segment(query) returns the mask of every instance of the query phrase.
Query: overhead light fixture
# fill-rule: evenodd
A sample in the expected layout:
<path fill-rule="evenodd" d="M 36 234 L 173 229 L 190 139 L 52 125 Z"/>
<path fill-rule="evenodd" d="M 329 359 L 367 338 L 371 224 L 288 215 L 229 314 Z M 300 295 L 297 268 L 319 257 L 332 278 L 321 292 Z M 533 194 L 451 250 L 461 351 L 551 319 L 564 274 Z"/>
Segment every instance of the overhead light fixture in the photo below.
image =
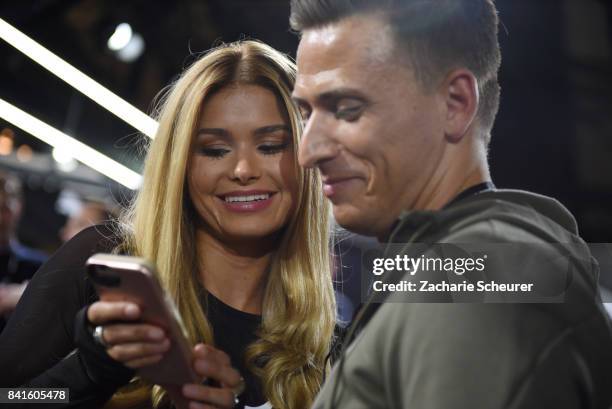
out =
<path fill-rule="evenodd" d="M 115 29 L 113 33 L 109 38 L 107 42 L 107 47 L 121 60 L 125 62 L 132 62 L 141 56 L 144 51 L 144 40 L 140 34 L 133 31 L 131 26 L 127 23 L 120 23 Z"/>
<path fill-rule="evenodd" d="M 67 173 L 74 171 L 78 166 L 78 164 L 69 151 L 61 147 L 57 146 L 53 148 L 52 155 L 59 169 Z"/>
<path fill-rule="evenodd" d="M 6 120 L 51 146 L 60 150 L 58 156 L 64 157 L 68 155 L 76 159 L 87 166 L 127 187 L 135 191 L 140 185 L 142 178 L 138 173 L 117 162 L 74 138 L 54 128 L 0 98 L 0 117 Z"/>
<path fill-rule="evenodd" d="M 120 23 L 116 28 L 113 33 L 108 40 L 107 43 L 108 48 L 113 51 L 118 51 L 127 46 L 132 39 L 133 33 L 131 26 L 127 23 Z"/>
<path fill-rule="evenodd" d="M 0 37 L 14 47 L 64 81 L 130 125 L 149 137 L 153 138 L 158 126 L 156 121 L 101 85 L 18 30 L 0 18 Z"/>

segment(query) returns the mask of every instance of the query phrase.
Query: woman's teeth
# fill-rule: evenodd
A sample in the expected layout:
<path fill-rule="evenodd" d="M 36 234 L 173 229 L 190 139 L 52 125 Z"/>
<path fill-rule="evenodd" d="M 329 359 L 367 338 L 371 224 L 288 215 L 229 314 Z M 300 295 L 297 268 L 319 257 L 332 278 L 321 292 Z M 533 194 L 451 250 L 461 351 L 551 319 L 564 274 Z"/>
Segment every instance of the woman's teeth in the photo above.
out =
<path fill-rule="evenodd" d="M 249 202 L 254 201 L 267 200 L 270 196 L 270 194 L 264 194 L 260 195 L 238 196 L 227 196 L 225 197 L 225 201 L 229 203 L 238 202 Z"/>

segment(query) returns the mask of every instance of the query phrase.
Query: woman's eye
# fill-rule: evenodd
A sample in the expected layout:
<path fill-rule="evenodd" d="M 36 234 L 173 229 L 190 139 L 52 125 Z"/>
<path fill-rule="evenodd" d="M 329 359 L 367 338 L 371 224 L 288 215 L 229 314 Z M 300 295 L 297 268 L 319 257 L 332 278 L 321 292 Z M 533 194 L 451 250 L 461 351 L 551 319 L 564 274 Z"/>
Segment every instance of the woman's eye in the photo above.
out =
<path fill-rule="evenodd" d="M 264 154 L 269 155 L 279 153 L 283 151 L 287 148 L 288 144 L 287 142 L 282 142 L 284 143 L 267 144 L 261 145 L 257 148 Z"/>
<path fill-rule="evenodd" d="M 220 158 L 224 156 L 228 153 L 230 152 L 230 150 L 225 148 L 224 148 L 203 147 L 199 149 L 199 153 L 205 156 L 213 158 Z"/>

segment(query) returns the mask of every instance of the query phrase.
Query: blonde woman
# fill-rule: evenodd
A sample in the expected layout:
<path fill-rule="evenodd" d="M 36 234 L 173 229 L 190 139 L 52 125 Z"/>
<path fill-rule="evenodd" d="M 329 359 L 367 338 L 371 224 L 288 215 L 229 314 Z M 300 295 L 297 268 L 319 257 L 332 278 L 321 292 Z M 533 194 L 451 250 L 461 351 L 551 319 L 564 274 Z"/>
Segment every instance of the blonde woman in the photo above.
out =
<path fill-rule="evenodd" d="M 296 153 L 301 124 L 290 95 L 296 68 L 288 58 L 261 42 L 245 41 L 214 48 L 188 68 L 162 99 L 158 117 L 160 126 L 147 154 L 142 188 L 121 225 L 89 228 L 70 241 L 37 273 L 0 342 L 0 366 L 15 369 L 0 375 L 3 385 L 70 386 L 72 406 L 96 407 L 110 400 L 111 406 L 169 407 L 172 403 L 163 389 L 132 379 L 135 369 L 158 361 L 170 344 L 161 330 L 138 320 L 140 312 L 135 304 L 98 302 L 82 268 L 86 259 L 97 251 L 110 251 L 142 256 L 156 263 L 164 286 L 177 305 L 194 347 L 194 370 L 219 385 L 184 385 L 182 392 L 192 408 L 217 407 L 268 407 L 293 409 L 309 407 L 323 378 L 335 324 L 335 305 L 330 273 L 327 211 L 317 174 L 297 166 Z M 234 396 L 243 376 L 246 387 L 244 393 Z M 92 327 L 98 327 L 96 344 L 90 332 Z"/>

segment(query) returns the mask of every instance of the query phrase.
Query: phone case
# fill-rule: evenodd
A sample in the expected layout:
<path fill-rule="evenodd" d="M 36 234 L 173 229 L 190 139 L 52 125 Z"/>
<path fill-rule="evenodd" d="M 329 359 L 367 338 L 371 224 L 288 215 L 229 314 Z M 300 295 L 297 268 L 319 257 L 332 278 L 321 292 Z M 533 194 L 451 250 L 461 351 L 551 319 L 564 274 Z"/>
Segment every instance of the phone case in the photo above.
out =
<path fill-rule="evenodd" d="M 141 258 L 121 255 L 101 254 L 96 254 L 89 258 L 86 264 L 88 273 L 102 301 L 130 301 L 139 305 L 142 312 L 141 320 L 163 328 L 170 339 L 171 344 L 170 348 L 159 362 L 138 370 L 139 376 L 149 381 L 163 386 L 180 385 L 187 383 L 199 383 L 200 379 L 191 367 L 192 351 L 186 337 L 186 333 L 177 309 L 175 305 L 170 298 L 166 296 L 156 276 L 155 269 L 152 264 Z"/>

